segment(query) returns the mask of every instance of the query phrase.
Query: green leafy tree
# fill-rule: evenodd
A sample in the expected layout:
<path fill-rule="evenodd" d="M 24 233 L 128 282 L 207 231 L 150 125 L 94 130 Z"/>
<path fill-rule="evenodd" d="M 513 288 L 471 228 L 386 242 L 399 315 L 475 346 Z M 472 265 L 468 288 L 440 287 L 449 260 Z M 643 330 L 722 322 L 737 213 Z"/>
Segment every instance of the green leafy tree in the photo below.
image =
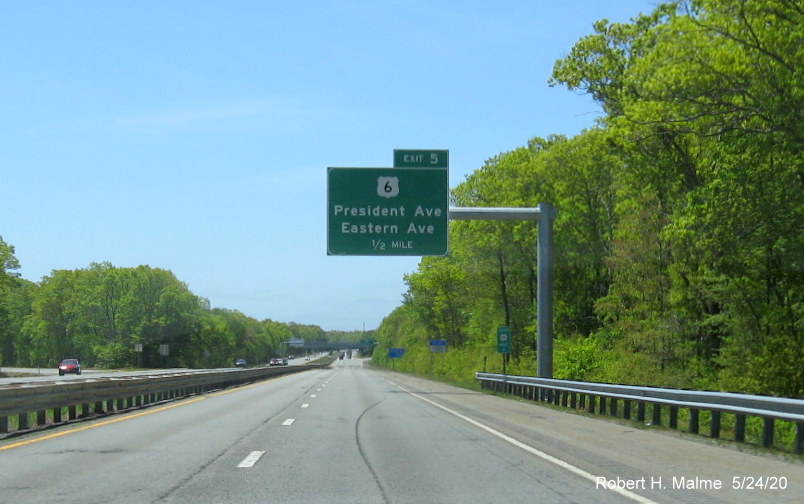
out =
<path fill-rule="evenodd" d="M 20 265 L 14 254 L 14 247 L 6 243 L 0 235 L 0 365 L 12 363 L 15 355 L 15 336 L 21 327 L 21 318 L 25 312 L 19 305 L 20 294 L 23 284 L 15 270 L 19 269 Z"/>
<path fill-rule="evenodd" d="M 613 287 L 598 305 L 608 322 L 605 333 L 638 352 L 647 352 L 661 365 L 674 362 L 681 367 L 697 358 L 705 368 L 720 370 L 720 387 L 800 396 L 804 387 L 796 362 L 801 362 L 801 291 L 802 165 L 802 86 L 800 70 L 802 39 L 802 8 L 794 1 L 701 0 L 668 4 L 627 24 L 597 23 L 594 34 L 579 41 L 568 58 L 556 63 L 553 82 L 585 90 L 602 103 L 607 114 L 604 122 L 619 140 L 616 145 L 628 162 L 618 177 L 618 226 L 612 255 L 608 263 L 614 273 Z"/>

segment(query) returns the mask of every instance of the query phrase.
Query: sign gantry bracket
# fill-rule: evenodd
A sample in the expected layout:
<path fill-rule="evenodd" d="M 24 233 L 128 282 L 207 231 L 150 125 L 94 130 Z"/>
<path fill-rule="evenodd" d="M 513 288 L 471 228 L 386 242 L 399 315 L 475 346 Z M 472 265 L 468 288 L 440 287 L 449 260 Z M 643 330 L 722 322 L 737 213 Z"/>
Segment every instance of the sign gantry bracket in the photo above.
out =
<path fill-rule="evenodd" d="M 394 168 L 328 168 L 327 255 L 448 255 L 448 220 L 523 220 L 538 221 L 539 226 L 537 250 L 537 375 L 542 378 L 553 378 L 553 223 L 555 211 L 550 203 L 540 203 L 536 208 L 448 207 L 448 184 L 449 150 L 394 149 Z"/>
<path fill-rule="evenodd" d="M 449 207 L 449 220 L 525 220 L 538 221 L 539 226 L 537 252 L 537 374 L 541 378 L 553 378 L 553 372 L 553 222 L 555 215 L 555 208 L 550 203 L 541 203 L 535 208 L 465 207 Z"/>

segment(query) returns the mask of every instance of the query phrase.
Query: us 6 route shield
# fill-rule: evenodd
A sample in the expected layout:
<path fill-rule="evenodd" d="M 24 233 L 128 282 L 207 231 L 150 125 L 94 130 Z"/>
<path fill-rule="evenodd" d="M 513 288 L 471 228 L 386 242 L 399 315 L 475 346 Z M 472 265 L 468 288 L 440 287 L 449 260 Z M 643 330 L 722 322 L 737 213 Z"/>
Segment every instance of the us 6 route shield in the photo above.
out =
<path fill-rule="evenodd" d="M 330 168 L 328 170 L 328 255 L 373 255 L 406 256 L 445 255 L 448 250 L 448 171 L 443 169 L 399 168 Z"/>

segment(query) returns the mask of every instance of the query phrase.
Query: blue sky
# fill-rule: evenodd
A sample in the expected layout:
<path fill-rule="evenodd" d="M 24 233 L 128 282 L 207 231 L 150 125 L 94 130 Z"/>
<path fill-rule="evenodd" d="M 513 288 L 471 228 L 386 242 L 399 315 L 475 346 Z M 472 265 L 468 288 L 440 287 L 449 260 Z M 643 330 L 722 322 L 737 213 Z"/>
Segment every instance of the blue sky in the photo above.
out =
<path fill-rule="evenodd" d="M 373 329 L 399 304 L 406 289 L 402 275 L 415 271 L 419 257 L 326 256 L 327 167 L 392 166 L 395 148 L 449 149 L 451 188 L 491 158 L 526 144 L 529 138 L 557 133 L 572 136 L 593 125 L 601 109 L 588 98 L 547 84 L 555 60 L 566 56 L 577 39 L 592 33 L 592 23 L 601 18 L 624 22 L 658 3 L 642 0 L 492 1 L 245 1 L 22 1 L 0 0 L 0 236 L 16 249 L 22 277 L 37 282 L 54 269 L 78 269 L 103 260 L 124 268 L 143 264 L 170 270 L 214 307 L 238 310 L 254 318 L 321 325 L 324 329 Z"/>

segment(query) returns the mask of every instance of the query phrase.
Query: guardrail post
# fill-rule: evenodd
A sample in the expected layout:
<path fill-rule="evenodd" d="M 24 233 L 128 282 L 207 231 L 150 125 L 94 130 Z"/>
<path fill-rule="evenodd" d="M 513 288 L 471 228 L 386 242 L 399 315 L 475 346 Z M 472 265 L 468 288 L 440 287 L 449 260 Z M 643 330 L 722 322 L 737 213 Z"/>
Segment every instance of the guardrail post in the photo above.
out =
<path fill-rule="evenodd" d="M 29 428 L 29 416 L 28 412 L 24 412 L 26 413 L 20 413 L 18 416 L 18 430 L 28 430 Z"/>
<path fill-rule="evenodd" d="M 794 449 L 795 453 L 800 454 L 804 453 L 804 422 L 797 422 L 797 426 L 796 431 L 797 431 Z"/>
<path fill-rule="evenodd" d="M 657 403 L 653 403 L 652 406 L 652 425 L 661 425 L 661 405 Z"/>
<path fill-rule="evenodd" d="M 623 415 L 626 420 L 630 420 L 631 416 L 631 401 L 627 399 L 626 398 L 623 402 Z"/>
<path fill-rule="evenodd" d="M 764 423 L 762 443 L 763 447 L 772 447 L 774 440 L 774 418 L 764 417 Z"/>
<path fill-rule="evenodd" d="M 643 423 L 645 422 L 646 410 L 646 406 L 644 401 L 639 401 L 638 404 L 637 419 L 638 421 Z"/>
<path fill-rule="evenodd" d="M 689 429 L 690 433 L 697 434 L 699 433 L 699 409 L 695 408 L 690 408 L 690 414 Z"/>
<path fill-rule="evenodd" d="M 53 420 L 54 424 L 58 424 L 62 422 L 62 408 L 60 407 L 57 407 L 53 408 Z"/>
<path fill-rule="evenodd" d="M 670 408 L 670 412 L 669 427 L 672 429 L 677 429 L 678 421 L 678 407 L 676 406 L 671 406 Z"/>
<path fill-rule="evenodd" d="M 745 435 L 746 415 L 737 413 L 735 420 L 735 441 L 740 442 L 745 442 Z"/>
<path fill-rule="evenodd" d="M 712 410 L 711 414 L 710 437 L 714 439 L 718 439 L 720 435 L 721 425 L 721 411 Z"/>
<path fill-rule="evenodd" d="M 0 433 L 4 433 L 2 434 L 8 433 L 8 418 L 7 416 L 4 416 L 0 417 Z"/>

